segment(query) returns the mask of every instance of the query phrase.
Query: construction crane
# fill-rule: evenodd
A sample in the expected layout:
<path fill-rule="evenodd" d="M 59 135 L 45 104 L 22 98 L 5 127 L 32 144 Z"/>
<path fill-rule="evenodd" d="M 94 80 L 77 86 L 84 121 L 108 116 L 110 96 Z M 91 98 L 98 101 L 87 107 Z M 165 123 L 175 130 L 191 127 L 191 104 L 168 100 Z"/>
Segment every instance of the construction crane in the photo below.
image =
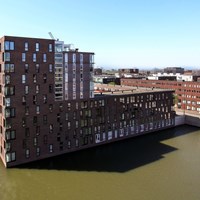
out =
<path fill-rule="evenodd" d="M 58 41 L 60 39 L 55 38 L 57 39 L 55 39 L 52 33 L 50 32 L 48 32 L 48 33 L 52 40 L 57 40 Z"/>

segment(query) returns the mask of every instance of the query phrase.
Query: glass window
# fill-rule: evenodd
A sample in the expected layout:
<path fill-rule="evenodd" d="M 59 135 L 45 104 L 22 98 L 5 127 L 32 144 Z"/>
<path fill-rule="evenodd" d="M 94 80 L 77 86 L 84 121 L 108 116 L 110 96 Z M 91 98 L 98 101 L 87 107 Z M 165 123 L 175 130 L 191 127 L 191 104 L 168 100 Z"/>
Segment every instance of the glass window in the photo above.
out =
<path fill-rule="evenodd" d="M 14 64 L 5 64 L 5 68 L 4 71 L 7 72 L 14 72 Z"/>
<path fill-rule="evenodd" d="M 77 62 L 76 61 L 76 54 L 74 52 L 73 57 L 73 63 Z"/>
<path fill-rule="evenodd" d="M 36 114 L 39 114 L 40 112 L 40 106 L 36 106 Z"/>
<path fill-rule="evenodd" d="M 49 152 L 52 153 L 53 151 L 53 144 L 50 144 L 49 147 Z"/>
<path fill-rule="evenodd" d="M 25 94 L 28 94 L 29 92 L 29 86 L 26 85 L 25 88 Z"/>
<path fill-rule="evenodd" d="M 10 61 L 10 52 L 5 52 L 4 57 L 5 62 L 6 61 Z"/>
<path fill-rule="evenodd" d="M 33 74 L 33 82 L 36 83 L 37 81 L 37 75 L 35 74 Z"/>
<path fill-rule="evenodd" d="M 26 53 L 22 53 L 22 62 L 25 62 L 26 60 Z"/>
<path fill-rule="evenodd" d="M 11 100 L 10 98 L 5 98 L 5 106 L 8 107 L 10 106 Z"/>
<path fill-rule="evenodd" d="M 37 147 L 36 150 L 36 155 L 39 156 L 40 154 L 40 147 Z"/>
<path fill-rule="evenodd" d="M 26 158 L 29 158 L 30 156 L 30 150 L 28 149 L 26 149 L 25 154 Z"/>
<path fill-rule="evenodd" d="M 43 95 L 43 103 L 46 104 L 47 102 L 47 95 L 45 95 L 47 94 Z"/>
<path fill-rule="evenodd" d="M 39 69 L 39 64 L 36 64 L 36 73 L 39 73 L 40 67 Z"/>
<path fill-rule="evenodd" d="M 43 54 L 43 62 L 47 62 L 47 58 L 46 54 Z"/>
<path fill-rule="evenodd" d="M 36 43 L 36 51 L 39 51 L 39 43 Z"/>
<path fill-rule="evenodd" d="M 22 75 L 22 83 L 26 83 L 26 75 Z"/>
<path fill-rule="evenodd" d="M 52 52 L 52 44 L 49 44 L 49 52 Z"/>
<path fill-rule="evenodd" d="M 10 75 L 6 75 L 5 78 L 5 84 L 10 84 Z"/>
<path fill-rule="evenodd" d="M 43 115 L 43 123 L 46 124 L 47 124 L 47 115 Z"/>
<path fill-rule="evenodd" d="M 14 42 L 12 41 L 5 41 L 5 50 L 14 50 Z"/>
<path fill-rule="evenodd" d="M 25 42 L 24 48 L 25 46 L 25 51 L 28 51 L 28 42 Z"/>
<path fill-rule="evenodd" d="M 37 59 L 36 54 L 37 53 L 33 53 L 33 62 L 36 62 Z"/>
<path fill-rule="evenodd" d="M 39 93 L 40 87 L 39 85 L 36 85 L 36 94 Z"/>
<path fill-rule="evenodd" d="M 29 65 L 27 64 L 25 64 L 25 73 L 28 73 Z"/>
<path fill-rule="evenodd" d="M 49 71 L 50 73 L 53 72 L 53 65 L 51 64 L 49 64 Z"/>

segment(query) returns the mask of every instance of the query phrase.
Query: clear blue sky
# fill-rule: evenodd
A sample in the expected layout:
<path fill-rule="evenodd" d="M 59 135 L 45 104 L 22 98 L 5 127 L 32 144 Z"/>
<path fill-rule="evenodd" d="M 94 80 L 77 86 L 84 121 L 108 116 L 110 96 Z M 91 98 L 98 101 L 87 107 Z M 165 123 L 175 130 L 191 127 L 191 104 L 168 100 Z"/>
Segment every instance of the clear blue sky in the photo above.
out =
<path fill-rule="evenodd" d="M 96 66 L 123 67 L 155 67 L 178 66 L 193 66 L 200 69 L 200 0 L 74 0 L 7 0 L 0 0 L 1 9 L 0 14 L 1 23 L 0 28 L 0 37 L 4 35 L 9 35 L 44 38 L 50 38 L 47 32 L 51 31 L 55 37 L 68 43 L 72 43 L 82 51 L 90 51 L 95 52 L 95 58 Z"/>

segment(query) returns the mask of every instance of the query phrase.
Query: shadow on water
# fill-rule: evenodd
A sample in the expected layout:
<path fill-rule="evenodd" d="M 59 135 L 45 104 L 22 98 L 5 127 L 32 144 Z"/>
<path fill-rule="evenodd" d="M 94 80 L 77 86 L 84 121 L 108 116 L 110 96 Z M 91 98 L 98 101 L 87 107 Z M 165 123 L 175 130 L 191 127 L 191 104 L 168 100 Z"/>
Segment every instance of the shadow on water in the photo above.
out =
<path fill-rule="evenodd" d="M 162 143 L 163 140 L 185 135 L 198 130 L 198 128 L 184 125 L 186 126 L 182 126 L 154 133 L 121 141 L 88 149 L 55 157 L 42 160 L 19 166 L 20 169 L 24 168 L 29 169 L 40 169 L 57 170 L 61 170 L 86 171 L 113 172 L 125 172 L 136 168 L 159 160 L 160 159 L 164 158 L 165 154 L 172 152 L 178 149 L 168 145 Z"/>

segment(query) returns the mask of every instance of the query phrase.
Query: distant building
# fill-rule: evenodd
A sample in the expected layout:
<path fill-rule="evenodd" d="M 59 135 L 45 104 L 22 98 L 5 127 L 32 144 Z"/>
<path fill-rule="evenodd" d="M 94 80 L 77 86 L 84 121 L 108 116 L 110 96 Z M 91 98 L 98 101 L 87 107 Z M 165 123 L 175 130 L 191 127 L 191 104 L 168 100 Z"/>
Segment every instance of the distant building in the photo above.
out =
<path fill-rule="evenodd" d="M 94 68 L 94 75 L 102 75 L 102 68 Z"/>
<path fill-rule="evenodd" d="M 173 73 L 174 74 L 178 73 L 183 74 L 184 72 L 184 68 L 178 67 L 166 67 L 168 68 L 164 68 L 164 73 Z"/>
<path fill-rule="evenodd" d="M 125 77 L 134 75 L 139 74 L 139 69 L 133 68 L 132 70 L 131 68 L 127 69 L 126 68 L 124 69 L 120 69 L 118 70 L 120 78 L 121 77 Z"/>

